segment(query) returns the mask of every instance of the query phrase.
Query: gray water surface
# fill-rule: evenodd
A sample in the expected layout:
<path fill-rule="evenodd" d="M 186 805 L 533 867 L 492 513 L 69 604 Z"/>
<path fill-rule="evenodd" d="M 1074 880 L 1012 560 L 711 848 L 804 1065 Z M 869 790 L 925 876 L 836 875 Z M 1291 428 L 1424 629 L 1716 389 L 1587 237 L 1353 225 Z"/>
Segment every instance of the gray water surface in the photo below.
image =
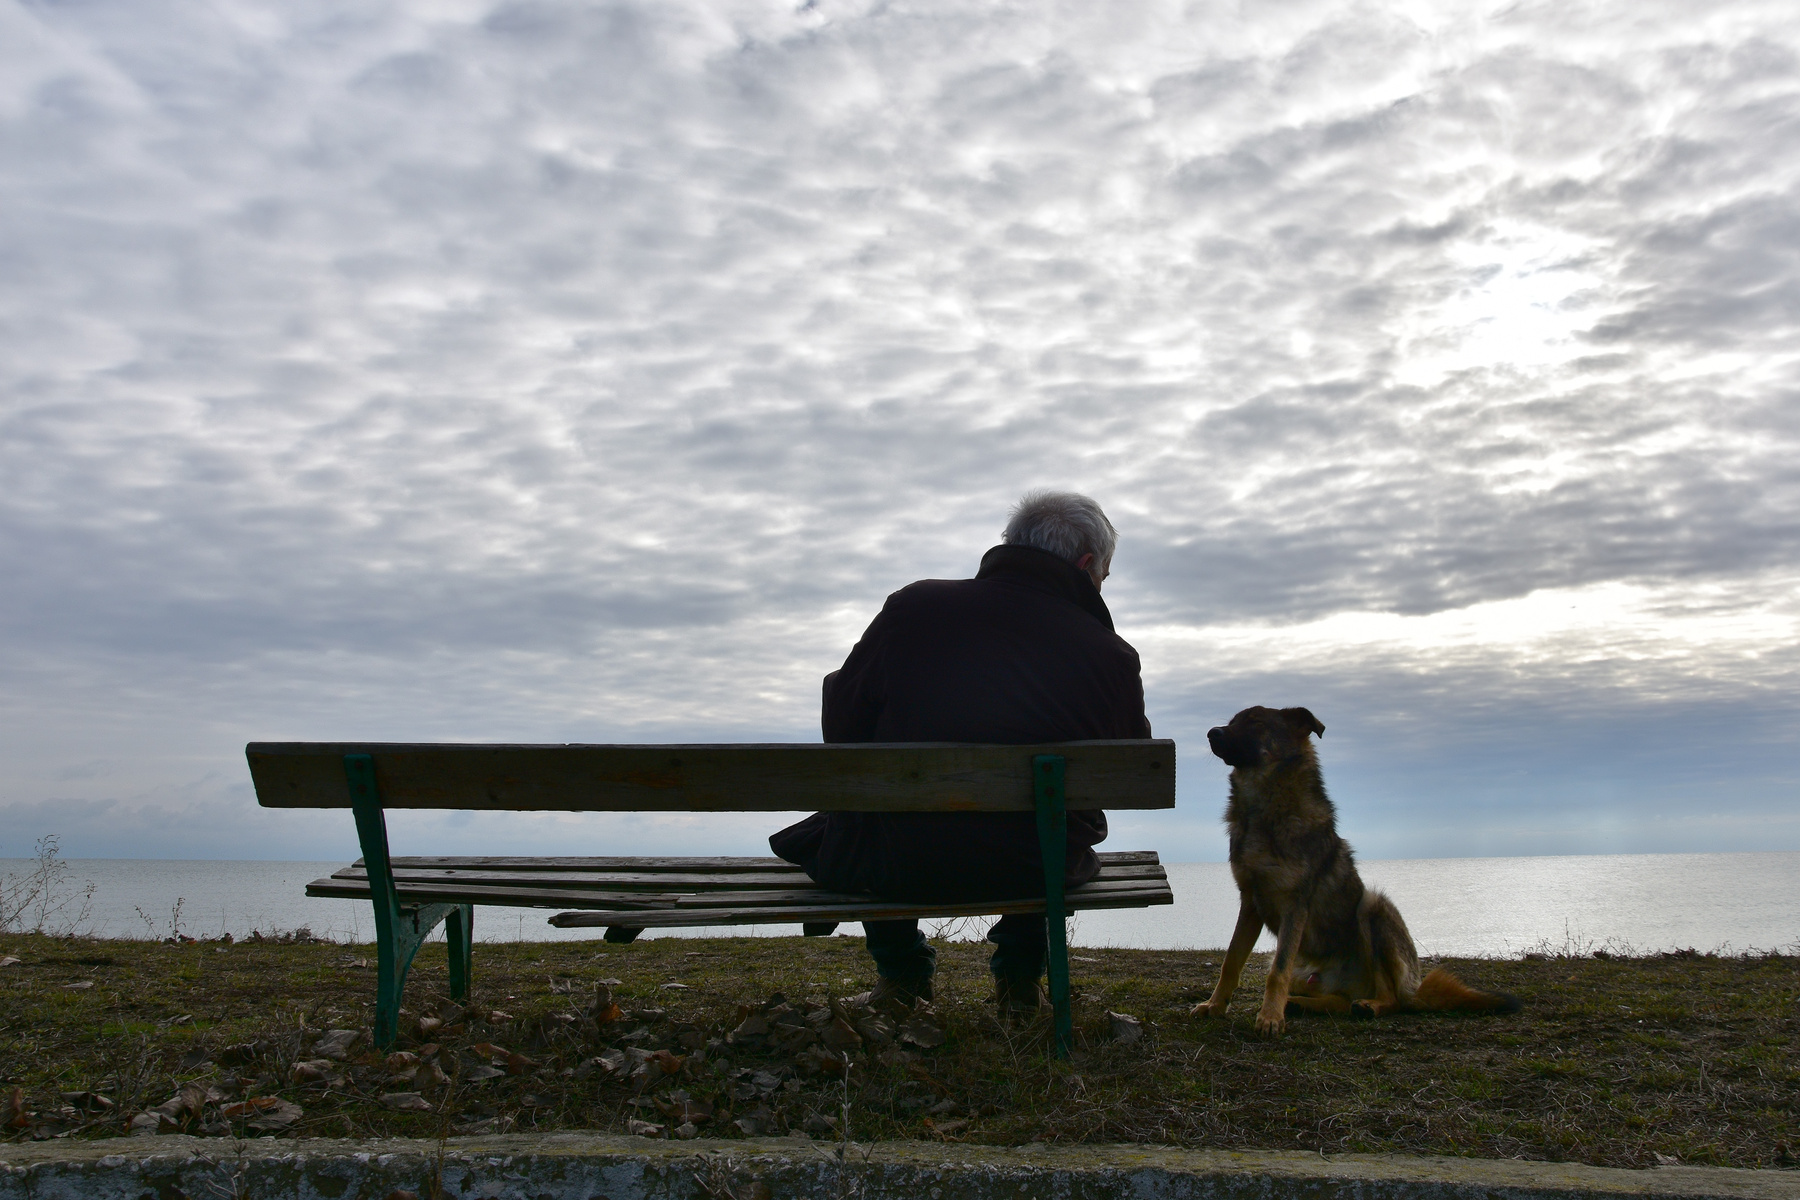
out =
<path fill-rule="evenodd" d="M 1422 954 L 1512 956 L 1534 949 L 1589 951 L 1598 948 L 1646 953 L 1692 947 L 1700 950 L 1795 949 L 1800 937 L 1800 852 L 1770 852 L 1369 861 L 1359 864 L 1365 881 L 1396 901 Z M 305 884 L 346 864 L 339 862 L 84 859 L 68 861 L 70 881 L 95 884 L 87 931 L 106 937 L 161 938 L 175 930 L 203 938 L 301 928 L 339 940 L 368 941 L 374 932 L 367 903 L 304 897 Z M 1216 950 L 1229 939 L 1238 905 L 1228 866 L 1221 863 L 1176 863 L 1167 867 L 1176 904 L 1156 908 L 1078 913 L 1071 928 L 1073 945 Z M 557 930 L 546 924 L 548 910 L 483 907 L 475 915 L 479 940 L 578 940 L 598 937 L 600 930 Z M 737 927 L 735 933 L 792 936 L 796 926 Z M 32 864 L 24 860 L 0 860 L 0 876 L 24 874 Z M 957 936 L 980 936 L 987 923 L 964 921 L 949 930 Z M 717 936 L 722 930 L 668 930 L 664 936 Z"/>

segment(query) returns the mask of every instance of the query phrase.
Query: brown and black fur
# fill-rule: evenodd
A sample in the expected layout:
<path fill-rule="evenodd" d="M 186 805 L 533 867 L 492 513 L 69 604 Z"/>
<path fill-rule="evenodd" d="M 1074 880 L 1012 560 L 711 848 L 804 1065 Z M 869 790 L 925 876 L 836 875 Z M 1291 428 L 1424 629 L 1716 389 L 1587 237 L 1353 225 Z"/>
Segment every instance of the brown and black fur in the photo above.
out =
<path fill-rule="evenodd" d="M 1264 926 L 1277 935 L 1277 943 L 1256 1025 L 1259 1034 L 1280 1035 L 1289 1005 L 1301 1010 L 1371 1017 L 1397 1011 L 1428 1010 L 1515 1012 L 1522 1006 L 1513 996 L 1475 991 L 1439 968 L 1421 979 L 1417 954 L 1401 914 L 1385 896 L 1363 886 L 1350 848 L 1335 830 L 1335 809 L 1324 788 L 1311 736 L 1325 729 L 1308 709 L 1250 707 L 1207 735 L 1212 752 L 1232 767 L 1225 819 L 1229 829 L 1231 870 L 1240 892 L 1240 910 L 1219 981 L 1210 998 L 1194 1008 L 1193 1015 L 1223 1016 L 1251 951 Z"/>

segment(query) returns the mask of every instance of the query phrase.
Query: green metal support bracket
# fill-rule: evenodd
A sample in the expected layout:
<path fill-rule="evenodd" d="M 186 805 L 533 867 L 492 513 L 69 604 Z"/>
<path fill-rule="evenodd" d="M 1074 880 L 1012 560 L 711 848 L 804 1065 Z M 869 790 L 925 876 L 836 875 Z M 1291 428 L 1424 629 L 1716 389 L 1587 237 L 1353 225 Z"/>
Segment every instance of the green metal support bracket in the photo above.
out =
<path fill-rule="evenodd" d="M 399 1008 L 405 980 L 418 949 L 439 922 L 445 922 L 449 948 L 451 993 L 456 1000 L 466 999 L 469 985 L 473 906 L 445 904 L 403 906 L 399 901 L 390 863 L 386 828 L 372 757 L 365 754 L 344 755 L 344 765 L 374 910 L 377 943 L 378 993 L 373 1036 L 376 1049 L 388 1050 L 397 1039 Z"/>
<path fill-rule="evenodd" d="M 1054 1011 L 1053 1056 L 1067 1059 L 1072 1043 L 1072 1018 L 1067 947 L 1066 902 L 1064 889 L 1067 849 L 1066 832 L 1065 757 L 1057 755 L 1042 755 L 1033 757 L 1034 796 L 1045 882 L 1050 996 Z"/>

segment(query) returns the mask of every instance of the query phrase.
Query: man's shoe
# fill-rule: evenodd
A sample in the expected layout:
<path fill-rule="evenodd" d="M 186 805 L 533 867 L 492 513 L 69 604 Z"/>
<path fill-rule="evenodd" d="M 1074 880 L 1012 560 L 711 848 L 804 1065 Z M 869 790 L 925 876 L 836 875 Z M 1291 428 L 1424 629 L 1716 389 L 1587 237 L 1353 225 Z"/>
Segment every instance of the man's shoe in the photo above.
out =
<path fill-rule="evenodd" d="M 999 1015 L 1011 1025 L 1025 1025 L 1052 1015 L 1053 1009 L 1037 977 L 995 976 L 996 985 L 993 999 L 999 1008 Z"/>
<path fill-rule="evenodd" d="M 931 975 L 901 979 L 880 976 L 876 985 L 867 995 L 867 1006 L 877 1009 L 900 1007 L 909 1012 L 923 1002 L 930 1002 L 933 998 Z"/>

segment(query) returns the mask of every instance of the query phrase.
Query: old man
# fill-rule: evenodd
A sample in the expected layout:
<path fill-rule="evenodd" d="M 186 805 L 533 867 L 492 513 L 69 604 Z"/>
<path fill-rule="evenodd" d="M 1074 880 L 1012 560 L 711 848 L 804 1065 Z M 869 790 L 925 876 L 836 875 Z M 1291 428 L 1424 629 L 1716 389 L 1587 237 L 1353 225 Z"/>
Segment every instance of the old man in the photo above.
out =
<path fill-rule="evenodd" d="M 822 723 L 825 742 L 967 742 L 1021 744 L 1070 740 L 1149 738 L 1138 653 L 1116 633 L 1102 594 L 1118 534 L 1095 500 L 1071 492 L 1037 491 L 1025 496 L 1011 513 L 1001 544 L 985 553 L 974 579 L 918 581 L 892 594 L 844 663 L 824 680 Z M 828 888 L 911 902 L 956 903 L 1042 896 L 1044 887 L 1035 819 L 1031 813 L 833 813 L 816 814 L 770 837 L 771 848 Z M 1043 915 L 1004 916 L 989 930 L 996 1001 L 1010 1017 L 1033 1016 L 1042 1009 L 1047 933 Z M 871 1002 L 930 1000 L 936 955 L 913 920 L 864 922 L 866 942 L 880 975 Z M 1093 847 L 1107 836 L 1103 812 L 1069 812 L 1066 886 L 1085 884 L 1100 870 Z"/>

